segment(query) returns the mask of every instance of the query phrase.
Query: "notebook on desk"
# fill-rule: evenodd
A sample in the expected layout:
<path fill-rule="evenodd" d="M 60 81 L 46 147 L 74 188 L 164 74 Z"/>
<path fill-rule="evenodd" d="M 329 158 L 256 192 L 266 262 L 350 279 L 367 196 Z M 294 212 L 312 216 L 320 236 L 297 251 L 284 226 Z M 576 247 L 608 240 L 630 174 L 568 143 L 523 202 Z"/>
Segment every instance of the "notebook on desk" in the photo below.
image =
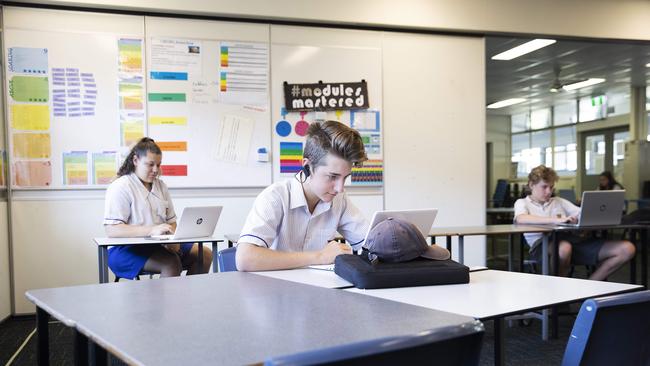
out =
<path fill-rule="evenodd" d="M 371 230 L 379 223 L 391 217 L 401 219 L 413 223 L 421 232 L 425 238 L 428 236 L 438 212 L 437 208 L 432 208 L 430 209 L 395 210 L 376 211 L 373 216 L 370 224 L 363 241 L 365 243 Z M 329 264 L 325 265 L 311 265 L 307 267 L 309 268 L 323 270 L 334 271 L 334 264 Z"/>
<path fill-rule="evenodd" d="M 557 226 L 568 227 L 578 227 L 597 226 L 616 225 L 620 224 L 624 208 L 624 190 L 612 190 L 604 191 L 584 191 L 582 196 L 581 213 L 578 219 L 578 223 L 573 224 L 569 223 L 565 223 L 557 224 Z"/>
<path fill-rule="evenodd" d="M 223 206 L 208 206 L 204 207 L 186 207 L 183 210 L 174 234 L 156 235 L 147 238 L 154 240 L 169 240 L 195 238 L 208 237 L 213 235 L 214 231 L 222 210 Z"/>

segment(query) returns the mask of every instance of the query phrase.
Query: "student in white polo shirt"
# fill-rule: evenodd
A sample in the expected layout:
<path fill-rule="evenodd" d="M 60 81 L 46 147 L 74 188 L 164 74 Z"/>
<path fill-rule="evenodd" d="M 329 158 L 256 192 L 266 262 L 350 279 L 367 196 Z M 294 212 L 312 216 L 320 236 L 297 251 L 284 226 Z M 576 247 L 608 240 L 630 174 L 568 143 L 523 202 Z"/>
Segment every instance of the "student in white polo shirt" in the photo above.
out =
<path fill-rule="evenodd" d="M 635 253 L 635 247 L 631 242 L 624 240 L 607 240 L 595 238 L 584 238 L 573 233 L 558 233 L 557 238 L 559 245 L 559 275 L 564 276 L 568 275 L 571 264 L 597 265 L 597 269 L 593 272 L 589 278 L 595 280 L 603 280 L 632 258 Z M 542 165 L 532 169 L 528 177 L 528 185 L 531 191 L 530 195 L 515 202 L 514 209 L 514 221 L 518 224 L 557 224 L 567 222 L 576 223 L 580 214 L 580 208 L 567 200 L 552 196 L 554 185 L 559 180 L 555 170 Z M 541 261 L 542 251 L 541 245 L 542 233 L 526 233 L 525 237 L 530 249 L 531 258 Z M 549 253 L 553 252 L 553 243 L 549 248 Z"/>
<path fill-rule="evenodd" d="M 118 178 L 110 184 L 107 190 L 105 204 L 104 225 L 106 233 L 109 237 L 140 237 L 172 233 L 176 230 L 176 214 L 166 184 L 159 178 L 162 152 L 152 139 L 144 137 L 134 146 L 118 171 Z M 133 278 L 139 274 L 141 270 L 160 273 L 161 277 L 178 276 L 184 268 L 188 268 L 188 274 L 198 274 L 198 244 L 175 244 L 157 245 L 114 246 L 108 250 L 108 264 L 115 275 L 124 278 Z M 208 248 L 203 248 L 203 273 L 207 272 L 213 255 Z"/>
<path fill-rule="evenodd" d="M 315 264 L 332 264 L 337 255 L 350 253 L 362 245 L 368 224 L 361 212 L 352 203 L 344 191 L 345 180 L 351 173 L 352 167 L 361 165 L 367 159 L 361 135 L 355 130 L 337 121 L 327 121 L 322 123 L 313 123 L 309 126 L 302 162 L 303 168 L 295 177 L 271 185 L 258 195 L 242 229 L 237 248 L 236 263 L 239 270 L 248 271 L 286 269 Z M 339 231 L 352 246 L 332 240 Z"/>

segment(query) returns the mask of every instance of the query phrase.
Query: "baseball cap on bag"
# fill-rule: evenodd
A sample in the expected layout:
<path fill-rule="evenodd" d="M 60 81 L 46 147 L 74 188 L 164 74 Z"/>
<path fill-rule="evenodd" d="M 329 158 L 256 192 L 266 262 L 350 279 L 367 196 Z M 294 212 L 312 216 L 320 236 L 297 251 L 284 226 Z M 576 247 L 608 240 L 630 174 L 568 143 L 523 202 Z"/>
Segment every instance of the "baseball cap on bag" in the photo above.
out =
<path fill-rule="evenodd" d="M 413 224 L 407 221 L 391 217 L 379 223 L 369 232 L 366 245 L 369 251 L 369 259 L 373 262 L 380 261 L 392 263 L 409 261 L 419 257 L 422 257 L 435 260 L 445 260 L 450 258 L 450 254 L 448 250 L 434 244 L 429 246 L 419 229 Z"/>

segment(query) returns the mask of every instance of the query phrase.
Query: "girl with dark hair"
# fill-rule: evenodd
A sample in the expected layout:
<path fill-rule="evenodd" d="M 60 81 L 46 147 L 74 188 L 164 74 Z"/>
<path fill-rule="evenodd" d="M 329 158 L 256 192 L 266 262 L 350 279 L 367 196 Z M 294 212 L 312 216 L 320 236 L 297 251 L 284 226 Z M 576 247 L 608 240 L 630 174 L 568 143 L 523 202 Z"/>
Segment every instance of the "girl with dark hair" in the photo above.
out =
<path fill-rule="evenodd" d="M 618 182 L 615 179 L 610 171 L 603 171 L 599 176 L 599 185 L 598 190 L 624 190 L 623 186 Z"/>
<path fill-rule="evenodd" d="M 105 204 L 104 225 L 106 233 L 109 237 L 141 237 L 171 233 L 176 230 L 176 214 L 166 185 L 159 177 L 162 158 L 162 152 L 153 139 L 144 137 L 134 146 L 117 172 L 118 177 L 107 189 Z M 178 276 L 184 268 L 188 268 L 188 274 L 198 274 L 198 245 L 188 244 L 177 244 L 155 245 L 142 245 L 116 246 L 108 250 L 108 264 L 115 275 L 124 278 L 135 278 L 142 270 L 146 271 L 160 273 L 161 277 Z M 203 248 L 203 272 L 207 272 L 212 259 L 212 252 L 207 248 Z"/>

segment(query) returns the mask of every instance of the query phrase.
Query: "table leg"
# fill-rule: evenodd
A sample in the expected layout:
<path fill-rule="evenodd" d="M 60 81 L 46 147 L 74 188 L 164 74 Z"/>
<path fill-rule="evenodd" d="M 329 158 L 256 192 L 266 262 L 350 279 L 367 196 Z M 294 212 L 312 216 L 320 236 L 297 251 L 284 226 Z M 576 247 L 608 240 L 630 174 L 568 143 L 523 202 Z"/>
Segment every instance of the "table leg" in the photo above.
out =
<path fill-rule="evenodd" d="M 108 366 L 108 355 L 106 350 L 93 342 L 89 340 L 88 345 L 93 356 L 90 360 L 92 365 L 97 366 Z"/>
<path fill-rule="evenodd" d="M 228 248 L 232 248 L 234 246 L 234 242 L 228 239 L 227 240 L 227 246 Z"/>
<path fill-rule="evenodd" d="M 74 335 L 74 362 L 75 366 L 84 366 L 88 365 L 89 355 L 89 349 L 88 338 L 77 330 L 75 328 Z"/>
<path fill-rule="evenodd" d="M 450 253 L 451 256 L 452 250 L 452 238 L 449 234 L 447 237 L 446 235 L 446 245 L 447 249 Z"/>
<path fill-rule="evenodd" d="M 513 240 L 514 238 L 514 234 L 510 233 L 512 234 L 509 234 L 508 259 L 508 271 L 512 272 L 513 270 L 513 260 L 514 244 Z"/>
<path fill-rule="evenodd" d="M 553 249 L 553 254 L 552 258 L 553 262 L 552 271 L 552 275 L 557 276 L 559 275 L 559 244 L 557 240 L 557 236 L 555 230 L 552 234 L 552 242 L 554 246 Z"/>
<path fill-rule="evenodd" d="M 203 273 L 203 242 L 198 242 L 198 273 Z"/>
<path fill-rule="evenodd" d="M 641 267 L 642 285 L 648 290 L 648 268 L 647 257 L 648 235 L 648 231 L 650 231 L 650 226 L 647 226 L 645 229 L 641 230 Z"/>
<path fill-rule="evenodd" d="M 503 332 L 504 324 L 504 319 L 501 317 L 494 319 L 494 360 L 496 366 L 501 366 L 505 364 L 505 357 L 504 336 Z"/>
<path fill-rule="evenodd" d="M 99 279 L 99 283 L 108 283 L 108 266 L 107 262 L 108 256 L 108 246 L 98 246 L 98 257 Z"/>
<path fill-rule="evenodd" d="M 549 275 L 549 271 L 548 254 L 549 239 L 548 234 L 544 233 L 542 239 L 542 274 L 545 275 Z"/>
<path fill-rule="evenodd" d="M 637 273 L 636 262 L 638 255 L 635 255 L 630 261 L 630 284 L 637 284 Z M 638 248 L 639 250 L 639 239 L 638 230 L 632 229 L 630 232 L 630 239 L 633 244 L 635 248 L 635 253 L 639 253 Z"/>
<path fill-rule="evenodd" d="M 549 337 L 548 335 L 549 323 L 549 310 L 547 309 L 543 309 L 542 312 L 542 337 L 543 341 L 547 341 Z"/>
<path fill-rule="evenodd" d="M 211 245 L 212 253 L 212 263 L 213 273 L 217 273 L 218 271 L 218 241 L 214 241 L 216 242 L 212 242 L 212 247 Z"/>
<path fill-rule="evenodd" d="M 49 365 L 49 330 L 48 328 L 49 314 L 41 308 L 37 307 L 36 311 L 37 329 L 37 364 L 40 366 L 44 366 Z"/>
<path fill-rule="evenodd" d="M 459 254 L 458 252 L 459 263 L 464 264 L 464 237 L 463 235 L 459 235 L 458 238 L 458 246 Z"/>

